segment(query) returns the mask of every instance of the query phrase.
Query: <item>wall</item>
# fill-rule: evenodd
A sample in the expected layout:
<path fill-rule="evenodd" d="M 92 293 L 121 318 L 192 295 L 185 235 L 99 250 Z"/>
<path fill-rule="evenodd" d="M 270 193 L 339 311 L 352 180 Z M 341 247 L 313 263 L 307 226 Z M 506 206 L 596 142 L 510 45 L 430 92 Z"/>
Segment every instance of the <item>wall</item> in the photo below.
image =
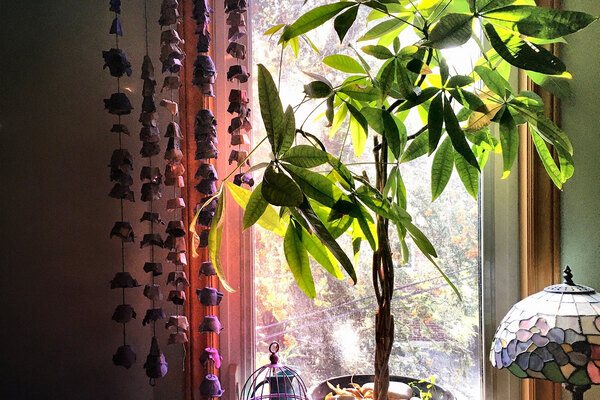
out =
<path fill-rule="evenodd" d="M 113 222 L 119 219 L 118 201 L 107 197 L 110 188 L 108 164 L 112 151 L 118 146 L 116 136 L 109 131 L 114 119 L 104 111 L 102 100 L 115 90 L 116 80 L 103 70 L 101 51 L 109 49 L 114 43 L 108 32 L 112 18 L 108 8 L 108 0 L 0 0 L 2 23 L 0 27 L 0 163 L 4 184 L 0 196 L 2 271 L 0 296 L 4 325 L 0 333 L 2 348 L 0 397 L 4 399 L 176 399 L 182 397 L 181 347 L 166 346 L 166 330 L 159 324 L 156 329 L 170 365 L 169 374 L 152 389 L 142 367 L 150 345 L 150 328 L 140 325 L 149 301 L 142 296 L 141 288 L 128 293 L 128 299 L 137 311 L 139 317 L 128 325 L 129 340 L 137 350 L 137 363 L 129 370 L 113 366 L 111 358 L 121 340 L 121 326 L 110 320 L 114 308 L 120 301 L 120 291 L 109 289 L 109 281 L 119 268 L 120 244 L 108 235 Z M 133 77 L 123 79 L 123 85 L 132 88 L 131 99 L 136 110 L 124 119 L 133 135 L 124 139 L 124 144 L 136 158 L 135 181 L 143 161 L 137 155 L 140 147 L 137 118 L 141 103 L 139 71 L 143 54 L 143 0 L 124 1 L 122 21 L 125 33 L 122 43 L 134 67 Z M 141 269 L 149 254 L 149 249 L 140 250 L 137 243 L 127 247 L 128 266 L 143 285 L 150 279 Z M 158 10 L 161 0 L 150 0 L 151 52 L 158 68 Z M 133 224 L 139 240 L 148 227 L 138 222 L 147 204 L 139 202 L 126 205 L 126 216 Z M 132 188 L 139 199 L 140 185 L 138 181 Z M 169 303 L 164 305 L 168 314 L 173 306 Z M 161 126 L 163 130 L 167 119 L 163 114 Z"/>
<path fill-rule="evenodd" d="M 561 199 L 562 249 L 562 263 L 571 265 L 578 283 L 589 285 L 600 291 L 600 242 L 598 232 L 600 224 L 600 102 L 598 95 L 600 87 L 600 23 L 596 22 L 585 31 L 568 37 L 569 46 L 564 48 L 563 58 L 574 77 L 572 87 L 576 94 L 575 104 L 564 104 L 562 108 L 562 126 L 572 139 L 574 150 L 575 175 L 565 186 Z M 581 1 L 567 0 L 564 5 L 566 9 L 576 9 L 600 16 L 600 3 L 596 1 Z M 587 398 L 600 398 L 600 389 L 594 388 L 590 393 L 586 394 Z"/>
<path fill-rule="evenodd" d="M 600 130 L 600 101 L 598 94 L 600 87 L 600 23 L 596 22 L 585 31 L 568 37 L 569 46 L 564 48 L 563 57 L 574 78 L 572 87 L 576 94 L 575 104 L 564 104 L 562 108 L 562 126 L 572 139 L 574 149 L 575 175 L 565 186 L 561 199 L 562 223 L 562 263 L 571 265 L 578 281 L 600 290 L 600 242 L 598 238 L 598 226 L 600 226 Z M 565 8 L 578 8 L 595 15 L 600 15 L 600 2 L 565 1 Z"/>

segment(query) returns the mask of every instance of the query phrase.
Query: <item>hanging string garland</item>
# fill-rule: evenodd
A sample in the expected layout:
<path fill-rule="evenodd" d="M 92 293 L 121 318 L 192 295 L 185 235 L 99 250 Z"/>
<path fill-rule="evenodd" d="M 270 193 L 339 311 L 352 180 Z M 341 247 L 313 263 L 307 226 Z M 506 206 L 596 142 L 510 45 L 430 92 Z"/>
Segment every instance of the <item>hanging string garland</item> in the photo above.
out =
<path fill-rule="evenodd" d="M 196 217 L 196 227 L 201 229 L 197 240 L 198 252 L 207 247 L 211 224 L 216 211 L 217 199 L 209 200 L 217 191 L 218 174 L 211 161 L 218 158 L 217 122 L 213 113 L 207 106 L 197 111 L 194 124 L 194 137 L 196 144 L 195 158 L 200 164 L 194 176 L 199 181 L 195 186 L 195 190 L 206 196 L 198 202 Z M 205 317 L 199 327 L 199 332 L 207 335 L 207 346 L 200 358 L 200 362 L 207 372 L 199 387 L 200 396 L 214 398 L 221 397 L 224 391 L 216 374 L 221 365 L 221 358 L 216 348 L 217 336 L 223 329 L 217 316 L 216 307 L 220 304 L 223 294 L 213 287 L 217 284 L 216 273 L 210 261 L 204 261 L 200 270 L 200 278 L 205 275 L 206 288 L 196 290 L 199 302 L 206 307 Z M 193 18 L 196 22 L 195 32 L 198 36 L 197 49 L 198 55 L 194 63 L 194 67 L 192 83 L 199 88 L 201 95 L 207 99 L 215 97 L 213 85 L 215 84 L 217 75 L 216 67 L 209 53 L 212 38 L 209 30 L 211 9 L 207 0 L 194 0 Z M 206 100 L 204 104 L 210 103 Z"/>
<path fill-rule="evenodd" d="M 158 125 L 158 114 L 155 97 L 157 83 L 155 75 L 155 70 L 149 53 L 147 0 L 144 0 L 145 40 L 145 53 L 141 69 L 141 78 L 143 82 L 142 97 L 142 109 L 139 120 L 142 126 L 139 137 L 142 142 L 141 154 L 148 164 L 141 169 L 140 179 L 143 183 L 141 189 L 141 200 L 148 203 L 149 210 L 144 212 L 140 221 L 149 223 L 149 233 L 145 233 L 140 244 L 141 248 L 150 247 L 150 260 L 144 264 L 144 271 L 150 274 L 150 283 L 145 285 L 143 294 L 150 300 L 150 308 L 146 310 L 146 314 L 142 322 L 143 326 L 151 324 L 152 330 L 150 352 L 144 365 L 151 386 L 155 386 L 155 380 L 164 376 L 167 372 L 168 366 L 163 354 L 161 353 L 156 336 L 156 321 L 167 318 L 161 306 L 157 306 L 157 302 L 163 299 L 160 285 L 156 281 L 156 277 L 163 274 L 162 262 L 156 262 L 155 248 L 165 248 L 165 242 L 160 234 L 155 232 L 155 225 L 165 225 L 159 213 L 155 211 L 155 202 L 163 197 L 162 188 L 163 178 L 160 167 L 156 165 L 153 156 L 159 155 L 161 137 Z"/>
<path fill-rule="evenodd" d="M 165 181 L 166 185 L 172 187 L 172 198 L 167 201 L 167 210 L 173 212 L 173 219 L 167 223 L 165 246 L 169 251 L 167 261 L 175 266 L 175 271 L 170 272 L 167 279 L 167 285 L 173 286 L 167 297 L 167 301 L 172 302 L 175 307 L 174 314 L 170 315 L 165 327 L 169 332 L 168 344 L 183 345 L 184 360 L 186 352 L 185 345 L 188 341 L 189 324 L 187 318 L 183 313 L 183 306 L 186 300 L 185 289 L 190 285 L 184 268 L 187 264 L 186 253 L 186 231 L 183 219 L 183 211 L 185 204 L 181 191 L 185 184 L 183 176 L 185 169 L 182 164 L 183 154 L 181 147 L 181 142 L 184 137 L 177 121 L 179 106 L 175 99 L 175 92 L 182 86 L 179 74 L 186 56 L 179 46 L 184 43 L 176 29 L 181 20 L 178 9 L 178 0 L 163 0 L 161 7 L 161 16 L 159 22 L 162 28 L 166 28 L 161 33 L 161 49 L 160 60 L 162 64 L 162 73 L 166 74 L 161 91 L 168 93 L 168 98 L 163 98 L 160 104 L 169 111 L 171 118 L 165 135 L 168 139 L 168 144 L 164 156 L 166 166 L 165 175 L 169 177 Z"/>
<path fill-rule="evenodd" d="M 140 286 L 126 269 L 125 260 L 125 244 L 134 242 L 135 236 L 131 224 L 124 220 L 124 200 L 134 202 L 134 194 L 131 188 L 133 181 L 132 175 L 133 169 L 133 157 L 127 150 L 122 147 L 122 134 L 129 135 L 129 129 L 121 122 L 121 116 L 130 114 L 133 108 L 126 94 L 121 92 L 120 80 L 124 75 L 131 76 L 132 72 L 131 65 L 127 58 L 126 54 L 119 46 L 119 37 L 124 36 L 119 16 L 121 12 L 121 0 L 109 0 L 109 10 L 114 13 L 114 18 L 108 33 L 115 36 L 115 47 L 103 52 L 104 68 L 108 68 L 110 75 L 117 79 L 117 92 L 112 94 L 109 98 L 104 100 L 105 106 L 109 113 L 117 116 L 117 123 L 113 124 L 111 131 L 118 135 L 119 148 L 113 151 L 110 161 L 110 181 L 115 182 L 108 196 L 120 200 L 120 220 L 114 223 L 109 236 L 120 239 L 121 245 L 121 271 L 116 273 L 110 284 L 111 289 L 122 289 L 121 304 L 115 308 L 112 319 L 122 325 L 123 344 L 118 347 L 113 357 L 113 363 L 117 366 L 122 366 L 128 369 L 136 362 L 136 354 L 132 346 L 127 343 L 127 335 L 126 324 L 137 316 L 135 311 L 131 305 L 126 303 L 126 289 Z"/>
<path fill-rule="evenodd" d="M 228 113 L 237 115 L 231 119 L 228 132 L 231 136 L 230 145 L 235 147 L 231 152 L 228 160 L 229 164 L 236 162 L 240 168 L 239 174 L 234 175 L 233 183 L 239 186 L 243 185 L 254 186 L 254 180 L 251 174 L 242 171 L 244 159 L 249 167 L 247 159 L 248 151 L 241 147 L 250 145 L 249 133 L 251 129 L 249 102 L 247 91 L 243 86 L 247 85 L 250 76 L 247 63 L 247 45 L 241 41 L 247 41 L 246 16 L 248 4 L 246 0 L 225 0 L 226 23 L 229 27 L 227 37 L 229 43 L 226 52 L 231 58 L 232 64 L 228 67 L 227 80 L 237 86 L 230 90 Z"/>
<path fill-rule="evenodd" d="M 242 164 L 244 160 L 249 167 L 247 159 L 249 152 L 241 147 L 250 144 L 248 133 L 252 128 L 249 117 L 250 111 L 248 107 L 249 101 L 247 90 L 242 88 L 242 84 L 247 83 L 249 78 L 248 66 L 240 64 L 247 58 L 247 47 L 243 43 L 237 42 L 246 37 L 246 24 L 244 15 L 247 10 L 247 1 L 239 0 L 234 1 L 226 0 L 225 5 L 225 11 L 228 15 L 226 22 L 229 26 L 228 35 L 229 44 L 227 50 L 234 64 L 229 67 L 227 74 L 227 80 L 231 82 L 237 81 L 237 88 L 232 88 L 229 95 L 229 106 L 227 112 L 238 115 L 231 120 L 228 130 L 231 136 L 230 144 L 236 148 L 231 150 L 228 161 L 230 165 L 235 162 L 240 168 L 240 172 L 234 176 L 234 184 L 241 186 L 243 184 L 250 186 L 255 185 L 251 174 L 242 172 Z"/>

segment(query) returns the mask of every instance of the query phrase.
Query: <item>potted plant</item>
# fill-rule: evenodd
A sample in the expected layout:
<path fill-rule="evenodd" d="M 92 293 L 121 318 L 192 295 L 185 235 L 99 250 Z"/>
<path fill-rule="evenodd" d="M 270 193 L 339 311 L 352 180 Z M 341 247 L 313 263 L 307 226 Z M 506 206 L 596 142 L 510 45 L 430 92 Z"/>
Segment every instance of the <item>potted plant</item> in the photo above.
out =
<path fill-rule="evenodd" d="M 378 307 L 375 324 L 376 340 L 374 372 L 374 398 L 386 400 L 390 378 L 388 363 L 394 340 L 394 321 L 391 311 L 394 283 L 394 264 L 389 235 L 398 235 L 404 259 L 409 255 L 406 242 L 409 238 L 461 296 L 436 261 L 437 255 L 433 245 L 415 224 L 405 208 L 406 200 L 401 192 L 391 195 L 391 187 L 400 183 L 398 164 L 421 157 L 432 156 L 432 199 L 442 193 L 454 168 L 470 195 L 477 196 L 479 175 L 490 153 L 501 153 L 505 177 L 510 173 L 518 152 L 519 141 L 518 126 L 526 124 L 544 167 L 559 189 L 573 174 L 572 147 L 566 134 L 543 114 L 544 106 L 541 98 L 533 92 L 516 90 L 506 79 L 511 67 L 526 70 L 533 81 L 560 97 L 568 95 L 568 74 L 563 62 L 542 46 L 588 26 L 596 17 L 576 11 L 565 11 L 536 7 L 534 0 L 357 0 L 333 2 L 311 9 L 290 25 L 273 27 L 269 34 L 281 33 L 279 44 L 283 47 L 298 47 L 298 38 L 331 20 L 341 43 L 352 25 L 362 26 L 371 40 L 386 36 L 386 42 L 361 47 L 350 42 L 355 56 L 340 55 L 328 58 L 327 65 L 338 70 L 345 80 L 336 86 L 322 76 L 308 73 L 312 80 L 305 85 L 305 97 L 326 104 L 324 117 L 329 124 L 347 117 L 361 134 L 372 140 L 375 175 L 371 177 L 355 172 L 329 151 L 322 141 L 296 124 L 294 107 L 283 109 L 277 84 L 264 65 L 258 65 L 259 104 L 266 134 L 249 154 L 264 143 L 270 144 L 272 159 L 256 164 L 252 171 L 264 170 L 262 180 L 251 193 L 225 183 L 214 197 L 219 199 L 209 238 L 209 254 L 222 279 L 219 257 L 227 187 L 236 192 L 235 199 L 245 210 L 242 228 L 247 229 L 257 223 L 283 234 L 283 246 L 287 262 L 300 288 L 310 297 L 317 295 L 310 271 L 309 256 L 333 274 L 332 260 L 338 263 L 351 279 L 356 280 L 355 266 L 337 240 L 344 233 L 357 233 L 368 242 L 373 253 L 372 276 Z M 469 74 L 459 74 L 450 71 L 440 50 L 463 45 L 475 39 L 484 55 Z M 423 114 L 424 126 L 413 132 L 407 132 L 404 121 L 409 110 L 417 110 Z M 402 27 L 412 29 L 419 39 L 403 46 L 397 36 Z M 473 30 L 476 22 L 480 25 L 488 44 L 482 43 Z M 370 11 L 367 20 L 357 18 L 361 9 Z M 489 128 L 494 125 L 499 127 L 497 135 Z"/>

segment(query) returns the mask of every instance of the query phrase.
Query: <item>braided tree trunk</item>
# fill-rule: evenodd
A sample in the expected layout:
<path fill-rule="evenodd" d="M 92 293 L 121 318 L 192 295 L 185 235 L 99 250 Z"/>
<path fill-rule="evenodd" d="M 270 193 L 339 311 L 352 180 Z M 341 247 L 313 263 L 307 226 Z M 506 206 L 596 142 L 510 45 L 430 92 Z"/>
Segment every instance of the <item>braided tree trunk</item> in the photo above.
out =
<path fill-rule="evenodd" d="M 378 215 L 377 220 L 378 249 L 373 256 L 373 284 L 378 304 L 375 323 L 376 339 L 374 370 L 374 400 L 388 400 L 388 392 L 390 376 L 389 367 L 389 361 L 394 339 L 394 321 L 391 311 L 391 301 L 393 296 L 394 280 L 394 267 L 388 235 L 388 220 Z M 382 193 L 387 181 L 387 144 L 384 138 L 380 146 L 375 136 L 376 184 L 377 189 Z"/>

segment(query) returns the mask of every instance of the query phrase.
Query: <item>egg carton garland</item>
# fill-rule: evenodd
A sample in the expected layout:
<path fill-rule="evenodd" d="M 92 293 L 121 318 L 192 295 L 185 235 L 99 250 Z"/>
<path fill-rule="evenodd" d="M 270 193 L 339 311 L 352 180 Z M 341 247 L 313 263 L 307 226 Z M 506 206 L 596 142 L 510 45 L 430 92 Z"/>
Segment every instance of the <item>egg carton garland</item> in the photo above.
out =
<path fill-rule="evenodd" d="M 109 74 L 117 79 L 117 92 L 111 94 L 109 98 L 104 99 L 104 107 L 109 114 L 117 116 L 117 120 L 109 131 L 117 134 L 119 138 L 119 148 L 113 151 L 109 165 L 110 170 L 109 179 L 114 183 L 108 195 L 112 198 L 120 200 L 120 209 L 121 221 L 115 221 L 108 237 L 120 240 L 122 254 L 125 254 L 125 244 L 135 242 L 135 236 L 132 226 L 129 221 L 123 221 L 124 209 L 124 200 L 132 202 L 136 200 L 132 189 L 134 164 L 132 155 L 126 149 L 122 148 L 122 134 L 129 135 L 129 130 L 121 121 L 121 116 L 130 114 L 133 109 L 130 99 L 120 89 L 120 78 L 132 76 L 132 67 L 124 50 L 119 48 L 119 37 L 123 36 L 123 28 L 120 20 L 121 0 L 109 0 L 109 11 L 115 14 L 108 33 L 115 36 L 115 47 L 102 52 L 104 62 L 103 69 L 108 69 Z M 112 358 L 114 365 L 124 367 L 128 369 L 136 362 L 136 353 L 132 346 L 127 343 L 127 333 L 126 324 L 136 318 L 137 314 L 131 305 L 125 302 L 125 297 L 126 290 L 141 286 L 137 280 L 126 270 L 125 257 L 122 257 L 121 272 L 116 272 L 110 283 L 110 289 L 122 289 L 122 303 L 117 305 L 112 315 L 112 320 L 123 325 L 123 344 L 118 347 Z"/>
<path fill-rule="evenodd" d="M 185 43 L 176 29 L 181 20 L 178 10 L 179 4 L 177 0 L 163 0 L 161 7 L 160 25 L 166 29 L 162 30 L 160 39 L 161 43 L 160 59 L 163 74 L 169 74 L 164 77 L 161 92 L 166 92 L 170 98 L 163 98 L 159 104 L 171 114 L 171 119 L 166 128 L 165 136 L 168 141 L 163 157 L 166 164 L 164 184 L 172 188 L 173 197 L 167 200 L 166 209 L 174 215 L 167 225 L 165 232 L 167 236 L 164 242 L 165 248 L 169 251 L 166 258 L 167 264 L 175 266 L 175 270 L 168 273 L 167 284 L 174 288 L 168 292 L 166 300 L 175 306 L 175 313 L 170 315 L 165 327 L 169 332 L 168 345 L 184 345 L 188 342 L 187 329 L 187 317 L 180 314 L 180 306 L 184 305 L 186 299 L 185 288 L 190 285 L 185 273 L 182 269 L 187 265 L 186 252 L 186 231 L 183 219 L 183 210 L 186 206 L 185 202 L 181 195 L 181 191 L 185 184 L 184 176 L 185 168 L 182 163 L 184 156 L 183 150 L 181 146 L 184 136 L 178 123 L 175 119 L 179 113 L 179 104 L 175 99 L 174 92 L 180 89 L 182 85 L 181 79 L 178 75 L 181 71 L 186 55 L 181 47 Z"/>

